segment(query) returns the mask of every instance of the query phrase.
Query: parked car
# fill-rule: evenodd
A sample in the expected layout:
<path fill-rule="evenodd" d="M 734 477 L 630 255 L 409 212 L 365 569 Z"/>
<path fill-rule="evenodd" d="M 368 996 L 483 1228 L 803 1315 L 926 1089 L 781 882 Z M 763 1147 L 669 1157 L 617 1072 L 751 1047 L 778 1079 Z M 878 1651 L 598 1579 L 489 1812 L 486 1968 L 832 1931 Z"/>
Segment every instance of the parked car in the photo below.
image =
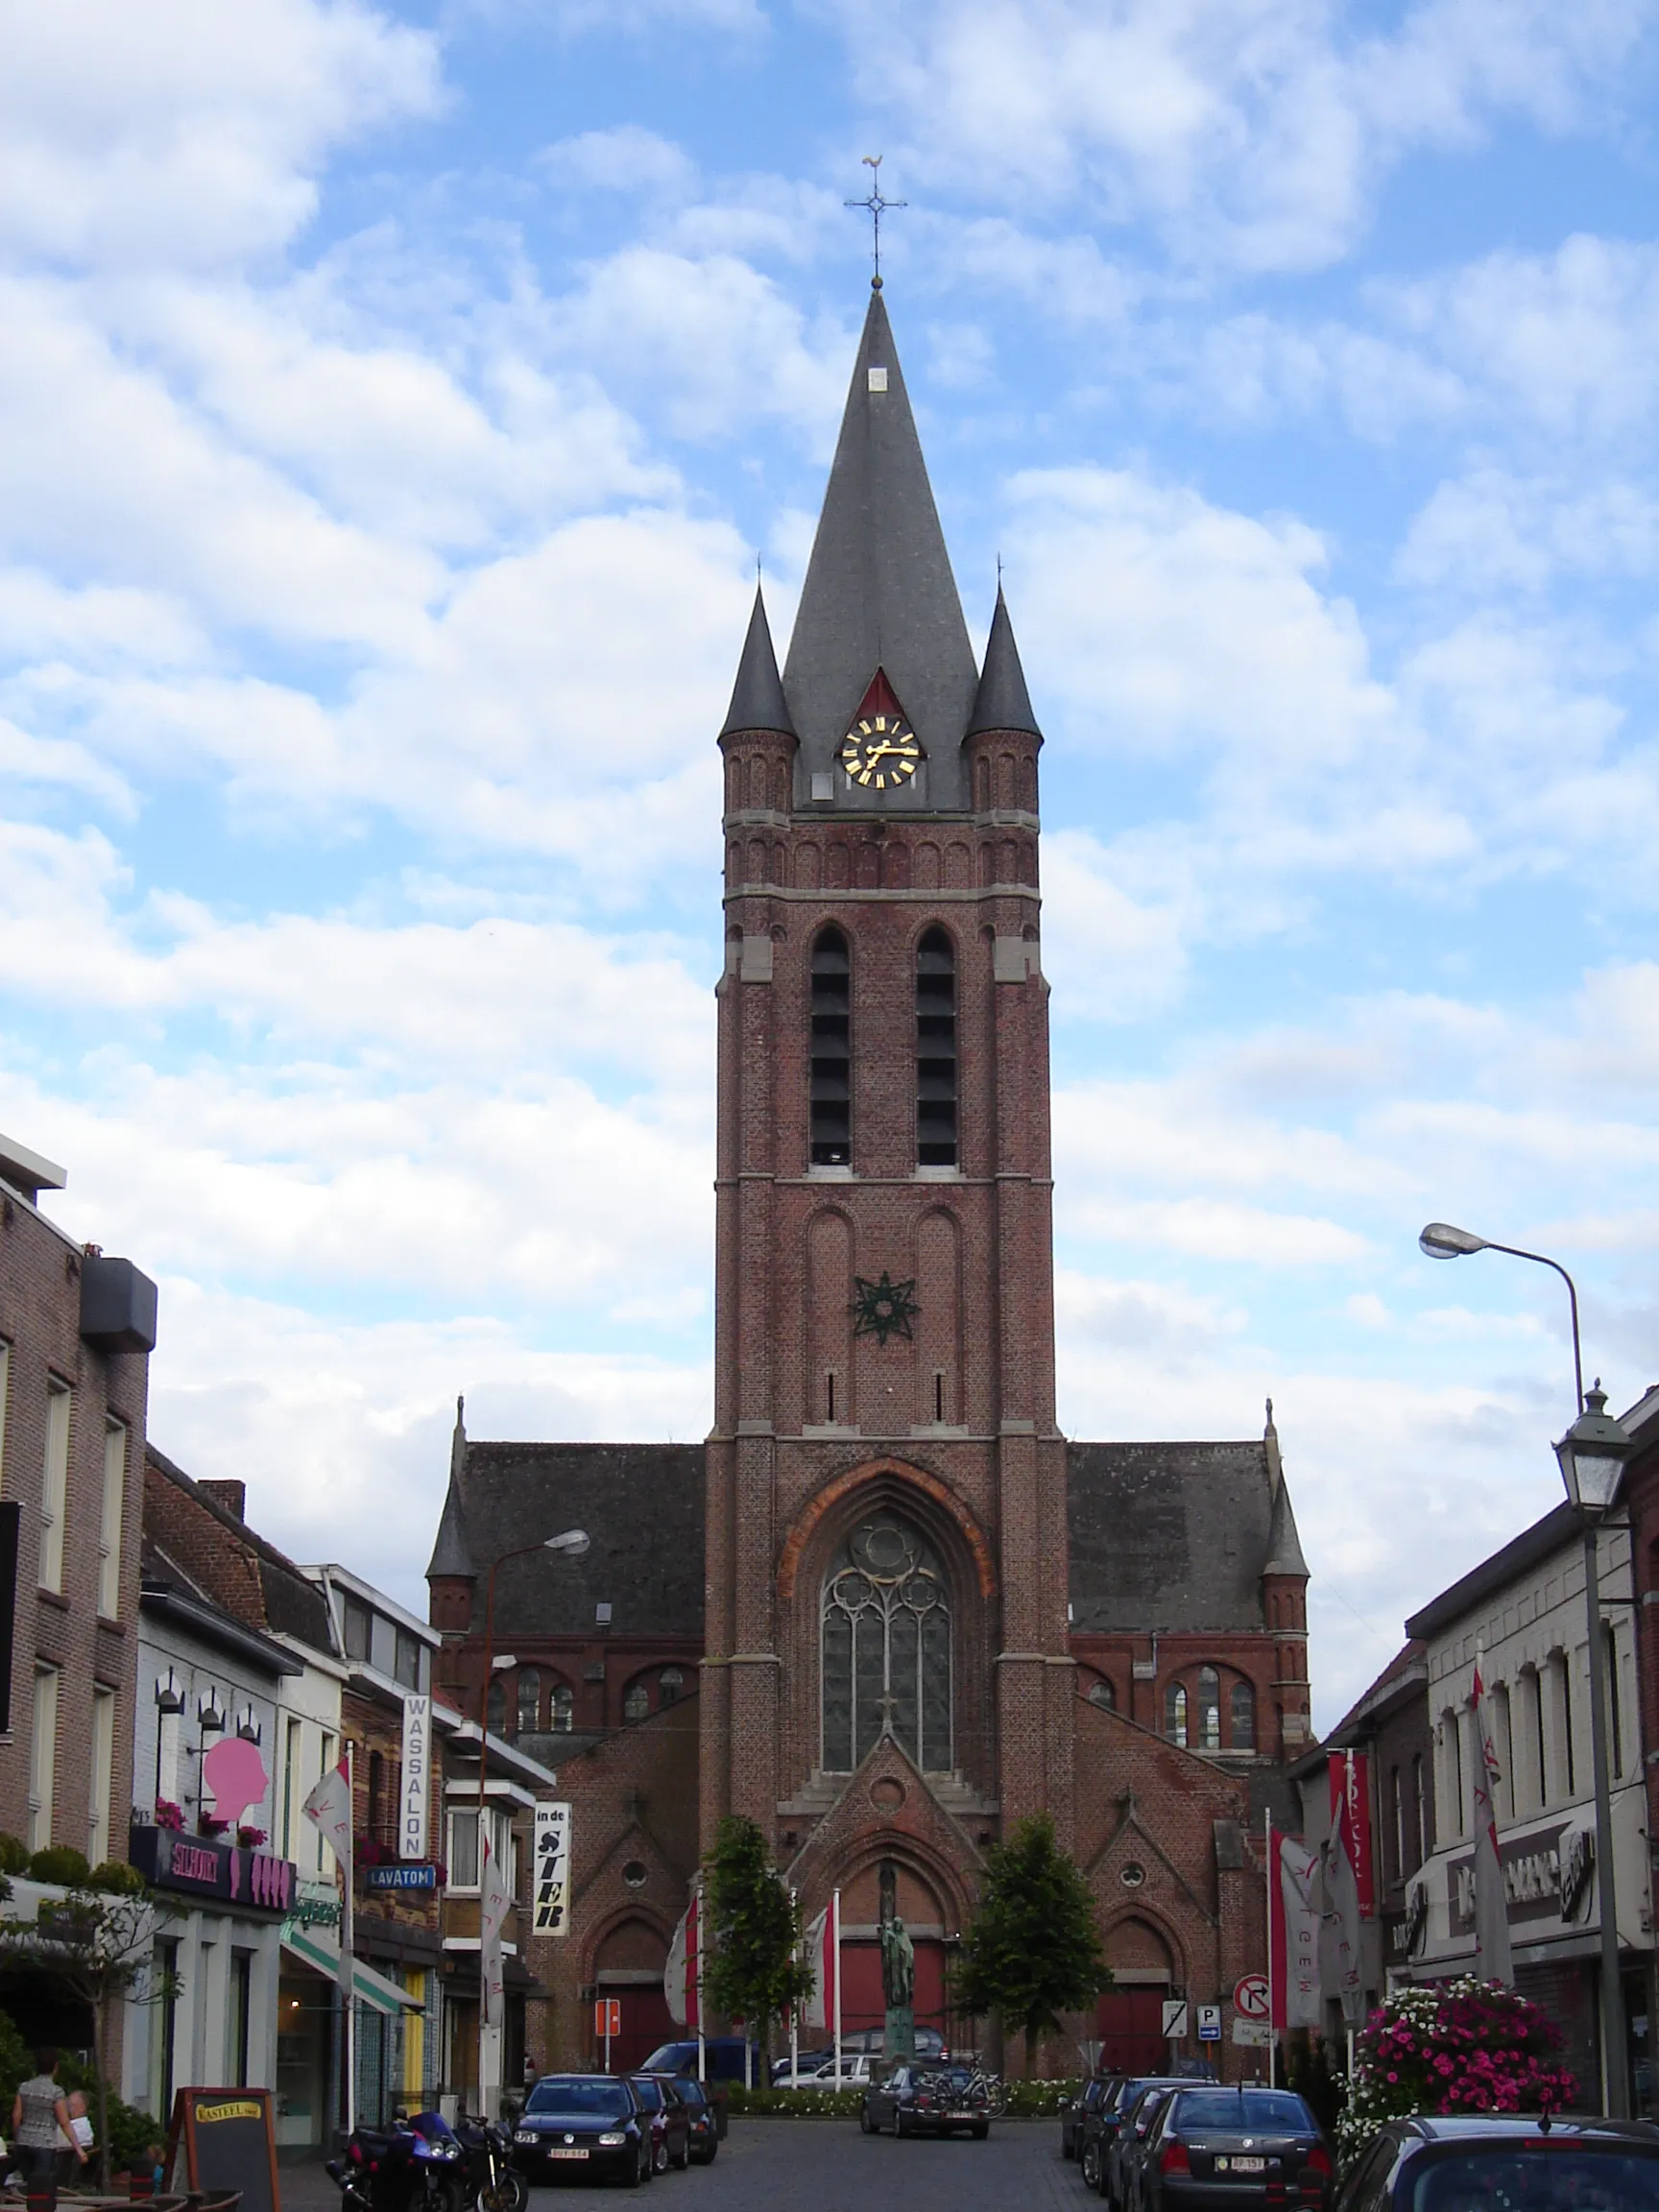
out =
<path fill-rule="evenodd" d="M 885 2031 L 881 2026 L 846 2031 L 841 2038 L 842 2056 L 860 2055 L 880 2058 L 885 2053 Z M 914 2029 L 915 2057 L 922 2061 L 946 2059 L 950 2056 L 943 2034 L 935 2028 L 921 2026 Z M 815 2048 L 813 2053 L 801 2053 L 801 2061 L 804 2067 L 809 2058 L 829 2060 L 833 2058 L 833 2045 L 826 2044 Z"/>
<path fill-rule="evenodd" d="M 865 2134 L 881 2132 L 890 2126 L 896 2137 L 930 2132 L 943 2135 L 964 2130 L 982 2140 L 988 2135 L 990 2121 L 988 2093 L 983 2079 L 969 2065 L 925 2065 L 903 2062 L 866 2087 L 860 2110 L 860 2128 Z"/>
<path fill-rule="evenodd" d="M 1409 2206 L 1412 2212 L 1461 2212 L 1470 2205 L 1525 2207 L 1527 2212 L 1578 2212 L 1587 2207 L 1617 2207 L 1619 2212 L 1645 2212 L 1659 2205 L 1659 2128 L 1648 2122 L 1618 2122 L 1593 2116 L 1488 2114 L 1390 2121 L 1342 2185 L 1334 2212 L 1389 2212 Z"/>
<path fill-rule="evenodd" d="M 650 2118 L 653 2174 L 664 2173 L 671 2164 L 683 2171 L 689 2163 L 689 2123 L 686 2109 L 674 2090 L 672 2080 L 644 2073 L 628 2078 L 642 2111 Z"/>
<path fill-rule="evenodd" d="M 653 2170 L 652 2115 L 641 2104 L 636 2085 L 627 2079 L 601 2075 L 553 2075 L 541 2078 L 532 2088 L 514 2128 L 514 2164 L 533 2185 L 545 2185 L 566 2174 L 618 2177 L 633 2187 L 649 2178 Z"/>
<path fill-rule="evenodd" d="M 1180 2085 L 1177 2080 L 1156 2080 L 1130 2084 L 1134 2094 L 1124 2096 L 1118 2127 L 1103 2143 L 1097 2190 L 1118 2212 L 1128 2212 L 1131 2173 L 1163 2104 Z"/>
<path fill-rule="evenodd" d="M 670 2084 L 686 2113 L 689 2155 L 694 2162 L 706 2165 L 713 2162 L 718 2152 L 720 2137 L 719 2110 L 702 2086 L 693 2077 L 655 2077 Z"/>
<path fill-rule="evenodd" d="M 704 2078 L 709 2082 L 740 2083 L 745 2080 L 745 2053 L 748 2060 L 747 2080 L 757 2086 L 766 2079 L 758 2047 L 738 2036 L 708 2037 L 703 2045 Z M 649 2055 L 639 2072 L 651 2074 L 685 2075 L 695 2079 L 698 2074 L 699 2045 L 695 2038 L 667 2042 Z"/>
<path fill-rule="evenodd" d="M 1140 2149 L 1126 2166 L 1123 2201 L 1125 2212 L 1208 2212 L 1218 2206 L 1247 2208 L 1265 2204 L 1310 2207 L 1325 2212 L 1334 2189 L 1334 2160 L 1306 2100 L 1290 2090 L 1209 2084 L 1183 2087 L 1165 2097 Z"/>
<path fill-rule="evenodd" d="M 833 2085 L 837 2070 L 833 2056 L 815 2052 L 799 2058 L 796 2078 L 801 2085 Z M 849 2055 L 844 2053 L 840 2064 L 840 2080 L 845 2087 L 862 2087 L 872 2079 L 873 2069 L 878 2069 L 883 2063 L 882 2058 L 866 2054 Z M 790 2060 L 775 2061 L 772 2072 L 772 2086 L 789 2087 L 791 2076 Z"/>
<path fill-rule="evenodd" d="M 1115 2078 L 1107 2075 L 1096 2075 L 1086 2081 L 1078 2095 L 1063 2104 L 1061 2119 L 1061 2147 L 1063 2159 L 1074 2159 L 1079 2155 L 1085 2118 L 1098 2109 Z"/>

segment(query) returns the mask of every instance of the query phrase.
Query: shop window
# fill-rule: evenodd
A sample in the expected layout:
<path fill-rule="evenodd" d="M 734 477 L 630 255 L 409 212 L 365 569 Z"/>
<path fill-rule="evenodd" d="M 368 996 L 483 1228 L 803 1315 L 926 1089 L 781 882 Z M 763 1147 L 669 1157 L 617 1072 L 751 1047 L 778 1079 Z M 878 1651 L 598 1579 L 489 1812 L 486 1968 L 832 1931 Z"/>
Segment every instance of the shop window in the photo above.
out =
<path fill-rule="evenodd" d="M 1237 1680 L 1232 1687 L 1230 1697 L 1230 1746 L 1237 1750 L 1254 1749 L 1256 1741 L 1254 1690 L 1248 1681 Z"/>
<path fill-rule="evenodd" d="M 1166 1695 L 1165 1731 L 1167 1738 L 1178 1745 L 1186 1746 L 1188 1743 L 1188 1694 L 1185 1687 L 1177 1683 L 1168 1686 Z"/>

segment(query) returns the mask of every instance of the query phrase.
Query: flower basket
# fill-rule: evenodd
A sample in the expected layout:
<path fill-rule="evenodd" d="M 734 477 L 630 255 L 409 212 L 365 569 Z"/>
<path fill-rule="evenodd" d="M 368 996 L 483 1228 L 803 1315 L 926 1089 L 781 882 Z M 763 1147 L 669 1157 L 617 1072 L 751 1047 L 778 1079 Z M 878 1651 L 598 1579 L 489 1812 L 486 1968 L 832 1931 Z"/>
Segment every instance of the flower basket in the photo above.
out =
<path fill-rule="evenodd" d="M 185 1824 L 182 1809 L 173 1801 L 159 1797 L 155 1804 L 155 1823 L 157 1828 L 179 1833 L 183 1831 Z"/>
<path fill-rule="evenodd" d="M 236 1839 L 238 1846 L 245 1849 L 256 1849 L 263 1846 L 267 1841 L 267 1831 L 256 1826 L 243 1825 L 237 1828 Z"/>
<path fill-rule="evenodd" d="M 1346 2108 L 1338 2124 L 1338 2145 L 1344 2168 L 1351 2167 L 1384 2122 L 1399 2115 L 1539 2111 L 1571 2106 L 1578 2097 L 1575 2078 L 1559 2061 L 1561 2033 L 1542 2008 L 1504 1985 L 1466 1976 L 1448 1984 L 1396 1991 L 1373 2015 L 1356 2041 L 1354 2077 Z"/>

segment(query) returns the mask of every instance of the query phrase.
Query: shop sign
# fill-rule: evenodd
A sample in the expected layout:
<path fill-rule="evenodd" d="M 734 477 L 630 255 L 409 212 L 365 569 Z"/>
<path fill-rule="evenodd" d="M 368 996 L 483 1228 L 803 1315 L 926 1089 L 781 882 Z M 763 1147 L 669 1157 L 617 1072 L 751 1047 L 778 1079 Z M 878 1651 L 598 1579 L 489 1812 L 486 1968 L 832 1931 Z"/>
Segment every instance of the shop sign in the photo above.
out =
<path fill-rule="evenodd" d="M 403 1704 L 401 1791 L 397 1854 L 403 1862 L 423 1862 L 427 1852 L 427 1812 L 430 1779 L 430 1696 L 405 1694 Z M 413 1884 L 408 1887 L 432 1887 L 432 1884 Z M 396 1887 L 390 1884 L 370 1887 Z"/>
<path fill-rule="evenodd" d="M 438 1887 L 436 1863 L 414 1863 L 401 1862 L 397 1863 L 366 1866 L 364 1870 L 366 1887 L 370 1891 L 385 1892 L 433 1891 Z"/>
<path fill-rule="evenodd" d="M 342 1915 L 341 1901 L 334 1884 L 301 1878 L 296 1885 L 297 1894 L 288 1917 L 288 1926 L 338 1928 Z"/>
<path fill-rule="evenodd" d="M 259 1850 L 250 1850 L 149 1825 L 135 1825 L 130 1832 L 129 1859 L 151 1886 L 204 1896 L 211 1896 L 259 1909 L 288 1912 L 294 1904 L 297 1871 L 294 1863 Z"/>
<path fill-rule="evenodd" d="M 569 1802 L 539 1802 L 535 1809 L 533 1845 L 533 1933 L 563 1937 L 568 1931 L 570 1877 L 571 1808 Z"/>
<path fill-rule="evenodd" d="M 1508 1918 L 1514 1924 L 1551 1921 L 1571 1925 L 1587 1916 L 1595 1865 L 1594 1831 L 1568 1820 L 1500 1841 L 1500 1855 Z M 1468 1934 L 1476 1923 L 1473 1854 L 1451 1862 L 1452 1922 L 1455 1934 Z"/>

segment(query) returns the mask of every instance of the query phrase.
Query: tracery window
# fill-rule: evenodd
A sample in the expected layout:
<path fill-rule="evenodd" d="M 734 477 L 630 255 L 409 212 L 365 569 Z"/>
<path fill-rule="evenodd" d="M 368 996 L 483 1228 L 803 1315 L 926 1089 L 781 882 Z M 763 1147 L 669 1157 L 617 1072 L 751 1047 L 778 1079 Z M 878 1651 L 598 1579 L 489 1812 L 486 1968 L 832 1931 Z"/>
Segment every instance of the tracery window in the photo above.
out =
<path fill-rule="evenodd" d="M 837 926 L 821 929 L 812 947 L 810 965 L 810 1069 L 809 1072 L 810 1161 L 814 1166 L 851 1166 L 851 962 L 847 938 Z"/>
<path fill-rule="evenodd" d="M 1168 1686 L 1166 1697 L 1166 1720 L 1165 1733 L 1169 1740 L 1181 1746 L 1188 1744 L 1188 1693 L 1183 1685 L 1176 1683 Z"/>
<path fill-rule="evenodd" d="M 555 1686 L 550 1699 L 550 1722 L 553 1732 L 567 1733 L 573 1731 L 573 1715 L 574 1701 L 572 1688 L 562 1683 Z"/>
<path fill-rule="evenodd" d="M 1199 1670 L 1197 1680 L 1197 1721 L 1196 1747 L 1205 1750 L 1219 1750 L 1221 1742 L 1220 1727 L 1220 1688 L 1218 1671 L 1206 1665 Z"/>
<path fill-rule="evenodd" d="M 851 1772 L 887 1730 L 924 1771 L 946 1771 L 951 1767 L 952 1675 L 950 1592 L 944 1570 L 919 1532 L 885 1511 L 859 1525 L 832 1564 L 824 1585 L 822 1618 L 822 1766 L 827 1772 Z"/>
<path fill-rule="evenodd" d="M 953 1166 L 958 1163 L 956 976 L 953 946 L 945 929 L 935 926 L 924 933 L 919 946 L 916 984 L 917 1032 L 917 1156 L 919 1165 Z"/>

